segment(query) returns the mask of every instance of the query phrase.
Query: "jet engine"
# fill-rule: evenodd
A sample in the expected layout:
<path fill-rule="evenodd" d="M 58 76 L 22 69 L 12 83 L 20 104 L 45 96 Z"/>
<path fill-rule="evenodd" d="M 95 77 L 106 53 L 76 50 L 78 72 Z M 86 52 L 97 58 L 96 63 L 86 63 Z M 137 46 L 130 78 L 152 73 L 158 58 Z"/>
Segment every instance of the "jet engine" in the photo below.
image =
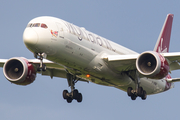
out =
<path fill-rule="evenodd" d="M 10 58 L 4 65 L 3 68 L 4 77 L 5 75 L 6 79 L 12 83 L 19 85 L 26 85 L 30 84 L 35 80 L 36 76 L 36 71 L 34 66 L 32 65 L 34 64 L 29 63 L 27 59 L 20 57 Z"/>
<path fill-rule="evenodd" d="M 156 52 L 152 51 L 146 51 L 139 55 L 139 56 L 136 61 L 136 67 L 139 72 L 140 73 L 144 76 L 149 78 L 156 79 L 161 79 L 163 78 L 168 74 L 169 70 L 169 65 L 166 59 L 160 54 Z"/>

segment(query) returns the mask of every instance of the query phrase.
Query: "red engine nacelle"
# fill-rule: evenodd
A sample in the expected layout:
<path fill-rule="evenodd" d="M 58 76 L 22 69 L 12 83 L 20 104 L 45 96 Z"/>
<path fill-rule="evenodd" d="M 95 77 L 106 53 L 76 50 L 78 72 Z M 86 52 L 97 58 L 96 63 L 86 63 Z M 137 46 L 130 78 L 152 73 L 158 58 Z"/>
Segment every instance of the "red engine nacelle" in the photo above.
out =
<path fill-rule="evenodd" d="M 7 80 L 15 84 L 20 85 L 26 85 L 30 84 L 35 80 L 36 76 L 36 71 L 34 67 L 31 63 L 29 63 L 27 59 L 19 57 L 15 57 L 10 59 L 4 64 L 3 69 L 4 76 L 5 76 Z"/>
<path fill-rule="evenodd" d="M 157 79 L 161 79 L 168 75 L 169 69 L 169 65 L 166 59 L 160 54 L 156 52 L 152 51 L 147 51 L 145 52 L 144 52 L 137 58 L 136 63 L 136 67 L 139 72 L 144 76 L 150 78 Z"/>

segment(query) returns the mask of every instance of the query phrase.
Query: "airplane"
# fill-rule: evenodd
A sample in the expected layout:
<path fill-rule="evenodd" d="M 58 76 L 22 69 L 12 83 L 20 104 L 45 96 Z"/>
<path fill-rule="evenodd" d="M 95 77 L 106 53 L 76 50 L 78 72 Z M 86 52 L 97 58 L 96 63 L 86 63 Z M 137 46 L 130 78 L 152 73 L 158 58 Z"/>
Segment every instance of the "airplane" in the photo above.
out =
<path fill-rule="evenodd" d="M 180 78 L 171 78 L 170 74 L 171 71 L 180 69 L 180 52 L 169 52 L 169 46 L 173 19 L 174 15 L 169 13 L 166 18 L 156 43 L 154 50 L 138 53 L 91 32 L 82 27 L 79 27 L 73 24 L 58 18 L 47 16 L 43 16 L 32 19 L 27 25 L 23 34 L 23 41 L 25 45 L 33 54 L 36 59 L 29 59 L 22 57 L 15 57 L 8 59 L 0 59 L 0 67 L 3 67 L 3 74 L 8 81 L 17 85 L 28 85 L 34 82 L 37 73 L 43 75 L 52 77 L 66 78 L 71 91 L 64 90 L 62 94 L 64 99 L 69 103 L 75 100 L 80 103 L 83 98 L 81 93 L 75 88 L 75 84 L 80 81 L 85 82 L 92 82 L 96 84 L 113 87 L 117 88 L 126 92 L 129 97 L 134 101 L 138 97 L 145 101 L 148 95 L 157 94 L 168 90 L 174 87 L 174 82 L 180 81 Z"/>

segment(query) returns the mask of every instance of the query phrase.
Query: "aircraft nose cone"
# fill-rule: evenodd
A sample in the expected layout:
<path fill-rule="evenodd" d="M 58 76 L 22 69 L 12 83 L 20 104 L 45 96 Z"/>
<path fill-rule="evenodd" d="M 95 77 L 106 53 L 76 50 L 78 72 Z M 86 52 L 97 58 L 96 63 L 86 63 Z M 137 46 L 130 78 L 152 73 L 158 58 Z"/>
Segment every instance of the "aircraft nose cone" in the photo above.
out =
<path fill-rule="evenodd" d="M 32 48 L 30 47 L 34 47 L 37 43 L 38 39 L 38 35 L 37 35 L 36 31 L 31 28 L 26 28 L 23 34 L 23 40 L 26 46 Z"/>

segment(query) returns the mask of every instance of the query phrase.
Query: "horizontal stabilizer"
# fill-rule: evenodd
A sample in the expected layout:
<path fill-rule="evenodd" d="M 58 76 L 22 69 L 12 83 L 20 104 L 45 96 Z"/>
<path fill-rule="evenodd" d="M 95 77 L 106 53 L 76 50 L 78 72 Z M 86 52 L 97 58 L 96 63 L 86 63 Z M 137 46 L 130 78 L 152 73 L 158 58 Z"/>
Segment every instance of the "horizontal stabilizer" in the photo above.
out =
<path fill-rule="evenodd" d="M 169 78 L 171 79 L 167 79 L 168 84 L 169 83 L 176 82 L 180 82 L 180 78 Z"/>

